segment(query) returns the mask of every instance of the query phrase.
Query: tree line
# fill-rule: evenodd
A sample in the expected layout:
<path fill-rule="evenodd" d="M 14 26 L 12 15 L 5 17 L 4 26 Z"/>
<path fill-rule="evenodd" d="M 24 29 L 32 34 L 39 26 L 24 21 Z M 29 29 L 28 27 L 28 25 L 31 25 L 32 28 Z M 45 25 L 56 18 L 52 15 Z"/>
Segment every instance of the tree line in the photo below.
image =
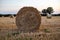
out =
<path fill-rule="evenodd" d="M 14 16 L 15 18 L 16 14 L 0 14 L 0 17 L 4 16 L 5 17 Z"/>
<path fill-rule="evenodd" d="M 51 7 L 46 8 L 48 9 L 43 9 L 42 12 L 41 16 L 42 15 L 43 16 L 47 16 L 47 14 L 51 14 L 52 14 L 52 17 L 53 16 L 60 16 L 60 12 L 59 14 L 53 14 L 52 13 L 54 12 L 54 9 Z"/>

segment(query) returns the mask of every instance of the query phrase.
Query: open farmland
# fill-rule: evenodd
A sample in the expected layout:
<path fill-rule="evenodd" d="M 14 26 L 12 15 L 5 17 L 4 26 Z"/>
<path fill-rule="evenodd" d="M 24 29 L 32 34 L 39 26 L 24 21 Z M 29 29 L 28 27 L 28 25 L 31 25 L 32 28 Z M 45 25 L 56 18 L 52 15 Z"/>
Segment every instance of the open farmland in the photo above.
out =
<path fill-rule="evenodd" d="M 43 29 L 51 29 L 51 31 L 53 31 L 57 28 L 58 30 L 60 27 L 60 16 L 54 16 L 50 19 L 46 19 L 48 18 L 44 16 L 45 17 L 42 16 L 41 20 L 41 24 L 40 28 L 41 32 Z M 6 17 L 0 17 L 0 30 L 5 29 L 18 29 L 15 23 L 15 16 L 14 18 Z"/>
<path fill-rule="evenodd" d="M 59 35 L 60 35 L 60 16 L 54 16 L 51 19 L 47 19 L 47 17 L 44 16 L 44 17 L 42 16 L 42 18 L 41 18 L 41 26 L 40 26 L 40 30 L 39 30 L 40 32 L 39 33 L 36 33 L 34 34 L 32 33 L 30 34 L 28 33 L 28 34 L 25 34 L 25 37 L 24 36 L 23 34 L 20 35 L 19 33 L 16 33 L 19 34 L 20 36 L 17 36 L 15 37 L 15 36 L 12 36 L 9 38 L 9 40 L 15 40 L 15 38 L 17 39 L 20 39 L 22 37 L 24 38 L 22 40 L 24 39 L 24 40 L 27 39 L 29 40 L 32 39 L 32 40 L 39 40 L 42 39 L 42 40 L 59 40 L 59 38 L 60 36 Z M 6 32 L 11 32 L 12 30 L 15 30 L 13 31 L 14 32 L 16 31 L 16 29 L 18 29 L 15 23 L 15 17 L 14 18 L 10 18 L 10 17 L 0 17 L 0 36 L 3 35 L 4 33 L 6 33 Z M 0 38 L 2 38 L 2 40 L 5 40 L 3 39 L 4 37 L 0 37 Z M 7 39 L 8 39 L 9 35 L 8 36 Z M 38 37 L 41 36 L 41 38 Z M 14 35 L 13 33 L 12 35 Z M 21 35 L 23 35 L 23 36 L 21 36 Z M 26 39 L 25 37 L 27 37 Z M 36 35 L 36 38 L 35 38 Z M 54 34 L 54 33 L 56 33 Z M 28 35 L 26 36 L 26 35 Z M 29 36 L 29 35 L 31 35 Z M 6 36 L 5 37 L 6 38 Z M 31 37 L 33 37 L 31 38 Z M 53 38 L 53 37 L 55 37 Z M 47 39 L 47 38 L 49 38 Z M 50 39 L 50 38 L 52 38 Z M 57 33 L 58 33 L 58 34 Z M 11 34 L 10 34 L 11 35 Z M 21 37 L 20 37 L 21 36 Z M 51 36 L 51 37 L 50 37 Z M 20 37 L 20 38 L 19 38 Z M 13 38 L 13 39 L 12 39 Z M 32 38 L 33 38 L 33 39 Z M 55 39 L 54 39 L 55 38 Z"/>

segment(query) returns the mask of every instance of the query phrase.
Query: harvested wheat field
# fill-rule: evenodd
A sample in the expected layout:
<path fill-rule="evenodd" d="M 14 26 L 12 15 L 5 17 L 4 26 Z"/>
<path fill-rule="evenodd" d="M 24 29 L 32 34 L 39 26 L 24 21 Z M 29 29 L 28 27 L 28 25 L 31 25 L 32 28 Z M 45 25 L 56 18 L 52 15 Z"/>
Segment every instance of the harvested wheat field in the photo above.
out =
<path fill-rule="evenodd" d="M 29 33 L 22 33 L 18 32 L 18 30 L 16 29 L 18 29 L 15 23 L 15 16 L 14 18 L 6 17 L 0 17 L 0 40 L 60 40 L 59 36 L 60 38 L 60 16 L 54 16 L 50 19 L 46 19 L 48 18 L 46 16 L 42 16 L 41 20 L 41 24 L 39 30 L 40 32 L 31 33 L 33 32 Z"/>

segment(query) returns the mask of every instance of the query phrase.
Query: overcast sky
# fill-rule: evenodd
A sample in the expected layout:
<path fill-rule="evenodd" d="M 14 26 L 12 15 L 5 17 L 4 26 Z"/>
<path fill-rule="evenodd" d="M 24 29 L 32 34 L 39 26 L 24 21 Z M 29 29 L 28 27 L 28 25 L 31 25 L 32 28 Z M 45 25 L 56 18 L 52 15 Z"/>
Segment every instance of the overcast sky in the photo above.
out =
<path fill-rule="evenodd" d="M 32 6 L 36 8 L 40 11 L 43 9 L 46 9 L 48 7 L 53 7 L 54 11 L 60 11 L 60 0 L 0 0 L 0 13 L 8 12 L 15 13 L 21 8 L 25 6 Z"/>

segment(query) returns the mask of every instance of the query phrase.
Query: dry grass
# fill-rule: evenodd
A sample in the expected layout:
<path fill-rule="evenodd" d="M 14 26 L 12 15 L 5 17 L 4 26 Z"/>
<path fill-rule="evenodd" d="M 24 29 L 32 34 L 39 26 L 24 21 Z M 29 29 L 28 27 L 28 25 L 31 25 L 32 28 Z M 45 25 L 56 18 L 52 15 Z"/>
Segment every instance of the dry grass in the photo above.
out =
<path fill-rule="evenodd" d="M 13 29 L 11 28 L 16 29 L 17 28 L 15 22 L 15 18 L 5 17 L 0 17 L 0 29 Z"/>
<path fill-rule="evenodd" d="M 54 16 L 50 19 L 45 18 L 47 17 L 42 17 L 42 19 L 40 28 L 39 32 L 40 31 L 39 33 L 26 33 L 26 34 L 18 32 L 16 29 L 17 29 L 15 22 L 15 16 L 14 18 L 6 17 L 0 17 L 0 40 L 60 40 L 59 36 L 60 38 L 60 32 L 59 34 L 60 30 L 60 16 Z M 6 34 L 5 36 L 3 35 Z M 11 33 L 10 34 L 10 32 L 11 32 Z M 42 32 L 42 33 L 41 34 L 41 32 Z"/>
<path fill-rule="evenodd" d="M 41 22 L 41 24 L 40 28 L 43 27 L 59 27 L 60 25 L 60 16 L 55 16 L 50 19 L 47 19 L 47 17 L 42 17 Z M 11 28 L 13 27 L 13 29 L 17 28 L 15 22 L 15 16 L 14 18 L 6 17 L 0 17 L 0 29 L 3 28 L 8 28 L 6 27 Z"/>
<path fill-rule="evenodd" d="M 37 32 L 35 33 L 19 33 L 13 34 L 15 33 L 9 34 L 8 34 L 5 36 L 0 36 L 0 40 L 60 40 L 60 33 L 40 33 L 42 32 L 38 33 Z"/>
<path fill-rule="evenodd" d="M 60 29 L 60 16 L 53 16 L 51 19 L 47 19 L 47 17 L 43 17 L 41 18 L 41 22 L 40 31 L 44 31 L 45 29 L 49 30 L 48 29 L 52 32 L 54 31 L 57 32 L 55 31 Z M 17 27 L 15 23 L 15 16 L 14 18 L 6 17 L 0 17 L 0 29 L 17 29 Z"/>

